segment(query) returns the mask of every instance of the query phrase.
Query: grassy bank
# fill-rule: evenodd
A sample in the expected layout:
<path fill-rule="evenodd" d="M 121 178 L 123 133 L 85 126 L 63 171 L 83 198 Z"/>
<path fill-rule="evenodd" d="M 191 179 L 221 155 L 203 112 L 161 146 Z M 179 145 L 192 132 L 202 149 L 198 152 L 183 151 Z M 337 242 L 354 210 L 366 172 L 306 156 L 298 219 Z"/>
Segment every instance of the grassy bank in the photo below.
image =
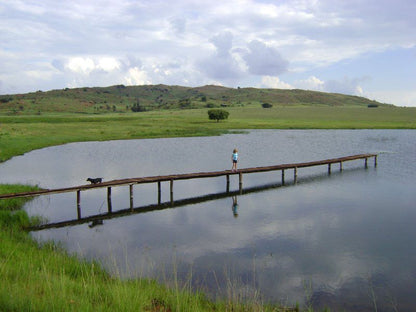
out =
<path fill-rule="evenodd" d="M 0 212 L 0 275 L 2 279 L 0 286 L 0 311 L 178 311 L 290 311 L 273 306 L 268 306 L 254 300 L 248 303 L 243 303 L 238 300 L 226 300 L 219 302 L 213 302 L 207 299 L 203 294 L 192 292 L 187 286 L 181 287 L 177 285 L 170 289 L 154 281 L 143 279 L 129 280 L 125 281 L 111 276 L 103 270 L 99 264 L 92 262 L 87 262 L 72 255 L 68 255 L 64 250 L 51 243 L 40 245 L 32 240 L 22 228 L 35 221 L 29 219 L 26 213 L 20 209 L 26 200 L 19 199 L 1 201 Z M 37 189 L 35 187 L 12 185 L 0 185 L 0 193 L 20 192 Z"/>
<path fill-rule="evenodd" d="M 363 107 L 283 107 L 267 109 L 255 107 L 248 107 L 226 108 L 230 113 L 229 120 L 218 122 L 208 120 L 207 109 L 143 112 L 139 113 L 94 115 L 78 114 L 56 114 L 20 116 L 0 116 L 0 161 L 4 161 L 15 155 L 21 154 L 39 148 L 72 142 L 167 137 L 219 135 L 233 129 L 377 129 L 381 128 L 390 129 L 416 129 L 416 108 L 381 107 L 374 109 Z"/>

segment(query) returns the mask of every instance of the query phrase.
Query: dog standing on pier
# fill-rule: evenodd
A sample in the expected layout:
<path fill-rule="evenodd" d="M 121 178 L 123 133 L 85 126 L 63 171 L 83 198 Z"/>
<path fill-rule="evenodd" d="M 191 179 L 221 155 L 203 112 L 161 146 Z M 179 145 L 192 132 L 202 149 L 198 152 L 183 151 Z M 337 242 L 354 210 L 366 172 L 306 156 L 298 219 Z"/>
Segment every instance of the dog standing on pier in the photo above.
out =
<path fill-rule="evenodd" d="M 103 183 L 102 182 L 102 178 L 89 178 L 85 181 L 87 181 L 91 182 L 91 184 Z"/>

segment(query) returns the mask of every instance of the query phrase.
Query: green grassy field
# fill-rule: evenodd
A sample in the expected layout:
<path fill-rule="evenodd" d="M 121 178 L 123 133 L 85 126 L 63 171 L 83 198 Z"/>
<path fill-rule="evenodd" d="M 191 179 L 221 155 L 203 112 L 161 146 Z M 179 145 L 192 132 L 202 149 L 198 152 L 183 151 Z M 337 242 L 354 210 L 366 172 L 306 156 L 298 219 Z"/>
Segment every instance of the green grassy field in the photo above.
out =
<path fill-rule="evenodd" d="M 231 113 L 227 120 L 216 122 L 208 119 L 207 109 L 200 109 L 157 111 L 122 114 L 87 114 L 53 113 L 40 115 L 8 116 L 0 116 L 0 161 L 4 161 L 15 155 L 21 154 L 39 148 L 71 142 L 168 137 L 218 135 L 231 130 L 246 129 L 377 129 L 381 128 L 392 129 L 416 129 L 416 108 L 381 107 L 377 108 L 357 107 L 300 107 L 284 107 L 265 109 L 258 107 L 236 107 L 226 108 Z"/>

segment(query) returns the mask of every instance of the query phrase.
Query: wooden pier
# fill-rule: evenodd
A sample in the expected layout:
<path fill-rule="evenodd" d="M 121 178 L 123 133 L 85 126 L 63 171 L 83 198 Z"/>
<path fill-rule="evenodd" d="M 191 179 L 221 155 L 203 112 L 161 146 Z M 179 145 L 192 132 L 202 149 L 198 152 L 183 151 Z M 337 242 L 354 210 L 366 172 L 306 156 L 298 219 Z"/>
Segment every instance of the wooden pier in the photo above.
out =
<path fill-rule="evenodd" d="M 161 204 L 161 182 L 170 182 L 170 202 L 174 203 L 173 194 L 173 189 L 174 181 L 179 180 L 209 178 L 224 176 L 226 177 L 226 191 L 228 194 L 230 187 L 230 175 L 239 175 L 239 191 L 241 192 L 243 188 L 243 174 L 277 171 L 281 171 L 281 181 L 284 186 L 285 182 L 285 172 L 288 170 L 293 170 L 293 180 L 296 184 L 298 175 L 298 169 L 303 168 L 317 166 L 328 166 L 328 174 L 331 174 L 332 166 L 339 163 L 339 170 L 342 171 L 344 162 L 363 159 L 365 168 L 368 168 L 368 159 L 374 158 L 374 167 L 377 167 L 377 154 L 360 154 L 351 156 L 308 162 L 276 165 L 272 166 L 256 167 L 239 169 L 235 171 L 228 170 L 222 171 L 204 172 L 145 177 L 123 179 L 107 181 L 100 183 L 53 189 L 44 189 L 37 191 L 18 193 L 0 194 L 0 199 L 14 198 L 19 197 L 29 197 L 70 192 L 76 192 L 77 210 L 78 218 L 81 218 L 81 191 L 85 191 L 100 188 L 107 188 L 107 197 L 108 211 L 112 212 L 111 195 L 112 187 L 128 185 L 130 198 L 130 208 L 133 209 L 133 187 L 135 184 L 152 183 L 157 183 L 158 189 L 158 203 Z"/>

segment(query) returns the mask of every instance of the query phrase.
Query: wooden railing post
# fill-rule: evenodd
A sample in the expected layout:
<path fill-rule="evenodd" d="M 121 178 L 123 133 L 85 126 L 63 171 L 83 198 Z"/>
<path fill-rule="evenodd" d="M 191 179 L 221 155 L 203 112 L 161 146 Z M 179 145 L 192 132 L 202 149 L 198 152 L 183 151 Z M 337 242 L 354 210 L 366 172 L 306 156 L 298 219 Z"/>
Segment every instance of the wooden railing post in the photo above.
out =
<path fill-rule="evenodd" d="M 170 182 L 170 199 L 172 205 L 174 201 L 173 198 L 173 181 L 175 180 L 171 179 Z"/>
<path fill-rule="evenodd" d="M 108 212 L 111 213 L 112 211 L 111 193 L 111 187 L 108 187 L 107 190 L 107 198 Z"/>
<path fill-rule="evenodd" d="M 129 186 L 130 202 L 130 209 L 133 210 L 134 203 L 133 192 L 133 184 L 130 184 Z"/>
<path fill-rule="evenodd" d="M 158 203 L 160 206 L 161 202 L 161 183 L 162 182 L 158 181 Z"/>
<path fill-rule="evenodd" d="M 77 215 L 78 219 L 81 219 L 81 212 L 80 197 L 80 190 L 77 190 Z"/>

